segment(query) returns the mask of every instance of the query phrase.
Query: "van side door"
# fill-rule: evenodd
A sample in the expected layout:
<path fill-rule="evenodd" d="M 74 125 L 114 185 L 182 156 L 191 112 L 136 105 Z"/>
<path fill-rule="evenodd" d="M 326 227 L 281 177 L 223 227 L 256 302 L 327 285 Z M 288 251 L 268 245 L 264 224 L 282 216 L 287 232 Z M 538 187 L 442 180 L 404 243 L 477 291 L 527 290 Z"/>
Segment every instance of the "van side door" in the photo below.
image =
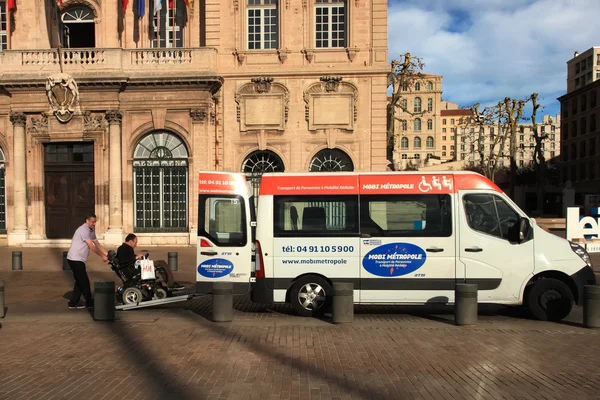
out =
<path fill-rule="evenodd" d="M 231 190 L 220 190 L 216 189 L 200 190 L 198 210 L 198 239 L 197 246 L 196 293 L 211 293 L 212 282 L 219 281 L 233 282 L 234 294 L 244 294 L 248 292 L 251 278 L 252 244 L 250 222 L 250 203 L 244 182 L 238 182 L 237 186 L 233 184 Z M 210 178 L 204 180 L 201 174 L 201 181 L 211 182 Z M 223 179 L 212 181 L 223 182 Z M 235 182 L 235 179 L 227 181 Z"/>
<path fill-rule="evenodd" d="M 460 204 L 459 211 L 459 261 L 464 269 L 464 275 L 467 283 L 478 283 L 478 298 L 480 302 L 518 303 L 524 284 L 533 273 L 534 269 L 534 244 L 533 237 L 527 238 L 520 243 L 511 243 L 508 239 L 508 233 L 518 221 L 520 215 L 510 203 L 500 193 L 477 190 L 470 191 L 459 191 Z"/>

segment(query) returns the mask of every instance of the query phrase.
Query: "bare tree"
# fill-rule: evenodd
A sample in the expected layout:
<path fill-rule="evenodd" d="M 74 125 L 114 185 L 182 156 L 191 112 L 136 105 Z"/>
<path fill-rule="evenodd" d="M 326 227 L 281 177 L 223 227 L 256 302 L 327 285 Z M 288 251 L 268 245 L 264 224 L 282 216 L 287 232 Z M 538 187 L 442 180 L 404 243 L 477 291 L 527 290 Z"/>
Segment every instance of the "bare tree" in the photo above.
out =
<path fill-rule="evenodd" d="M 416 113 L 410 112 L 406 107 L 402 107 L 401 100 L 403 92 L 411 91 L 414 86 L 415 82 L 423 77 L 422 71 L 425 65 L 421 58 L 413 56 L 408 52 L 400 56 L 398 60 L 392 60 L 391 65 L 391 70 L 388 76 L 388 87 L 392 86 L 392 94 L 391 99 L 387 106 L 387 138 L 388 158 L 392 163 L 394 171 L 397 167 L 394 158 L 394 151 L 399 141 L 397 140 L 399 135 L 395 131 L 396 121 L 403 122 L 402 118 L 398 116 L 398 111 L 406 113 L 412 116 L 417 115 L 421 115 L 425 112 Z"/>
<path fill-rule="evenodd" d="M 510 165 L 510 177 L 509 196 L 514 200 L 515 192 L 515 188 L 517 176 L 517 167 L 516 156 L 518 152 L 517 135 L 517 128 L 522 118 L 525 105 L 529 99 L 527 100 L 517 100 L 506 97 L 503 102 L 506 116 L 505 122 L 510 133 L 509 149 Z"/>
<path fill-rule="evenodd" d="M 533 158 L 536 177 L 537 210 L 537 211 L 541 217 L 543 210 L 545 190 L 545 183 L 546 179 L 545 175 L 546 169 L 546 163 L 543 146 L 544 141 L 549 137 L 545 132 L 539 132 L 537 121 L 537 112 L 540 107 L 537 100 L 538 95 L 537 93 L 533 93 L 530 98 L 532 104 L 531 125 L 533 131 L 534 147 L 534 151 Z"/>
<path fill-rule="evenodd" d="M 509 138 L 509 131 L 507 128 L 504 102 L 500 102 L 496 105 L 491 107 L 487 107 L 480 111 L 480 104 L 478 103 L 470 107 L 471 114 L 460 127 L 463 132 L 464 142 L 477 157 L 471 164 L 470 167 L 476 169 L 488 178 L 493 181 L 497 172 L 501 166 L 501 162 L 505 157 L 505 153 L 506 143 Z"/>

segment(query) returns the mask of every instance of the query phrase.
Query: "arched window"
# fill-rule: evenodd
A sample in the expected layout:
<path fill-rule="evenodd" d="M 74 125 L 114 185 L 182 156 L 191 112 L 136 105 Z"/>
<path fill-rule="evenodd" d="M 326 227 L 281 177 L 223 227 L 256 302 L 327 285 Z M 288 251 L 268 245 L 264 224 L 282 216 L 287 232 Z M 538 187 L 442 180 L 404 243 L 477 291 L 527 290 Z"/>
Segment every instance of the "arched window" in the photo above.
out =
<path fill-rule="evenodd" d="M 404 91 L 408 91 L 408 83 L 406 82 L 405 81 L 402 85 L 402 90 Z"/>
<path fill-rule="evenodd" d="M 428 130 L 432 130 L 433 128 L 433 123 L 432 119 L 428 119 L 427 124 L 427 128 Z"/>
<path fill-rule="evenodd" d="M 408 149 L 409 147 L 409 141 L 407 137 L 403 137 L 401 140 L 401 148 L 404 149 Z"/>
<path fill-rule="evenodd" d="M 420 91 L 421 87 L 419 86 L 421 86 L 419 82 L 416 82 L 415 85 L 415 91 Z"/>
<path fill-rule="evenodd" d="M 421 129 L 421 120 L 420 118 L 416 118 L 414 121 L 414 131 L 420 131 Z"/>
<path fill-rule="evenodd" d="M 426 147 L 429 148 L 433 148 L 434 146 L 434 138 L 432 136 L 428 136 L 426 140 Z"/>
<path fill-rule="evenodd" d="M 420 149 L 421 147 L 421 138 L 419 137 L 415 137 L 414 140 L 414 148 L 416 149 Z"/>
<path fill-rule="evenodd" d="M 166 131 L 155 131 L 141 138 L 135 149 L 133 165 L 134 173 L 134 210 L 135 220 L 134 231 L 139 232 L 186 232 L 188 228 L 188 206 L 187 202 L 188 194 L 188 152 L 182 140 L 174 134 Z"/>
<path fill-rule="evenodd" d="M 6 170 L 5 167 L 5 157 L 4 153 L 0 147 L 0 233 L 6 233 L 6 199 L 5 192 L 6 194 L 5 175 Z"/>
<path fill-rule="evenodd" d="M 84 5 L 75 5 L 67 8 L 62 14 L 61 19 L 64 27 L 61 31 L 63 45 L 68 48 L 95 48 L 95 17 L 92 9 Z"/>
<path fill-rule="evenodd" d="M 285 168 L 282 160 L 278 155 L 271 151 L 262 151 L 258 150 L 251 153 L 246 157 L 242 164 L 241 170 L 247 175 L 248 180 L 252 182 L 255 197 L 257 196 L 262 174 L 269 172 L 284 172 Z"/>
<path fill-rule="evenodd" d="M 318 152 L 311 160 L 309 167 L 309 172 L 332 172 L 353 171 L 354 169 L 353 162 L 347 154 L 341 150 L 337 149 L 325 149 Z"/>
<path fill-rule="evenodd" d="M 421 98 L 417 97 L 416 97 L 414 101 L 414 113 L 421 112 L 422 106 L 422 102 Z"/>
<path fill-rule="evenodd" d="M 406 120 L 402 120 L 401 124 L 402 126 L 402 130 L 405 131 L 407 130 L 407 122 Z"/>
<path fill-rule="evenodd" d="M 401 107 L 405 112 L 408 108 L 408 104 L 407 99 L 402 99 L 401 103 Z"/>
<path fill-rule="evenodd" d="M 433 90 L 433 84 L 430 80 L 427 84 L 428 91 L 429 90 Z"/>
<path fill-rule="evenodd" d="M 428 98 L 427 104 L 427 108 L 429 112 L 432 112 L 433 110 L 433 100 L 432 98 Z"/>

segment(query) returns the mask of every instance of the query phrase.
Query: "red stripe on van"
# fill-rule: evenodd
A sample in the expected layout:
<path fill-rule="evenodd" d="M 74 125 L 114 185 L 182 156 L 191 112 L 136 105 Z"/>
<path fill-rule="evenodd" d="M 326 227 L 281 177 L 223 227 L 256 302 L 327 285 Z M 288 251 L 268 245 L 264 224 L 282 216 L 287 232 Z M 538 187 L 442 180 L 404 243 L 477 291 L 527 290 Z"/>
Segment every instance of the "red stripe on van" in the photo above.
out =
<path fill-rule="evenodd" d="M 493 190 L 502 193 L 503 191 L 493 182 L 484 176 L 475 173 L 473 174 L 458 174 L 454 175 L 454 180 L 457 190 Z"/>
<path fill-rule="evenodd" d="M 317 173 L 301 176 L 295 175 L 267 176 L 263 176 L 261 182 L 259 195 L 331 195 L 358 194 L 358 175 L 341 175 L 337 176 L 333 175 L 321 176 Z"/>

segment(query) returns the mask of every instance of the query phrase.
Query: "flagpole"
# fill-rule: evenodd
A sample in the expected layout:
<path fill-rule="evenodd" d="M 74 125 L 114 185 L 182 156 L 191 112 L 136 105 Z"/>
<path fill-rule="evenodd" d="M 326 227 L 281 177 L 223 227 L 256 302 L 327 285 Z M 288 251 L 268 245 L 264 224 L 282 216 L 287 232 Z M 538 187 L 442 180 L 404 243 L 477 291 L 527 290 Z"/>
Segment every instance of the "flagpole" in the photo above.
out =
<path fill-rule="evenodd" d="M 155 14 L 156 16 L 156 48 L 160 48 L 160 11 Z"/>

